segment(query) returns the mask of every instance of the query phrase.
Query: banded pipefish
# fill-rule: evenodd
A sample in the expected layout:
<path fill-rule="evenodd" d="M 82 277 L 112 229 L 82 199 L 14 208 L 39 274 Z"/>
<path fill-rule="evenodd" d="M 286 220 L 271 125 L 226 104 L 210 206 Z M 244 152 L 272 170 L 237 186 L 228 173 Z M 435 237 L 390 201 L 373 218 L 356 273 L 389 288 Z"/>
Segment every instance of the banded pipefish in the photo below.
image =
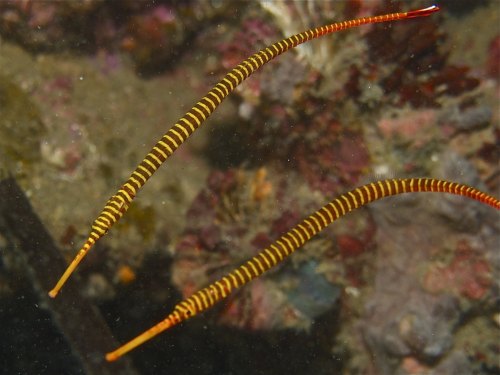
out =
<path fill-rule="evenodd" d="M 500 201 L 494 197 L 471 187 L 458 183 L 428 178 L 410 178 L 406 179 L 389 179 L 367 184 L 343 194 L 333 200 L 310 215 L 266 248 L 231 272 L 177 304 L 169 315 L 162 321 L 122 346 L 106 355 L 107 361 L 113 361 L 162 332 L 208 309 L 235 291 L 283 261 L 309 240 L 339 218 L 356 209 L 383 198 L 406 193 L 429 192 L 440 192 L 464 196 L 488 205 L 500 211 Z"/>
<path fill-rule="evenodd" d="M 425 8 L 411 11 L 367 17 L 336 23 L 311 29 L 281 40 L 261 50 L 240 63 L 223 78 L 161 137 L 132 173 L 128 179 L 107 202 L 99 215 L 94 221 L 87 239 L 54 287 L 49 293 L 49 297 L 55 297 L 82 260 L 99 239 L 106 234 L 113 225 L 121 219 L 140 190 L 164 162 L 196 131 L 234 89 L 261 67 L 278 56 L 299 45 L 331 33 L 351 28 L 369 24 L 394 21 L 427 16 L 439 10 L 436 5 Z"/>

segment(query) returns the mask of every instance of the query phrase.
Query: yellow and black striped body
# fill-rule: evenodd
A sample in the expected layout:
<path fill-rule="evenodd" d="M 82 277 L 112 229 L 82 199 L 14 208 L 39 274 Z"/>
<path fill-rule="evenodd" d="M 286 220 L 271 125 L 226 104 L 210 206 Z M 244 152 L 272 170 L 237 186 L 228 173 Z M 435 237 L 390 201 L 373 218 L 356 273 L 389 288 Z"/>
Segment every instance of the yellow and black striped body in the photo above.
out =
<path fill-rule="evenodd" d="M 137 167 L 129 178 L 108 202 L 92 227 L 95 236 L 103 236 L 111 226 L 120 219 L 140 189 L 162 164 L 170 156 L 196 131 L 234 89 L 257 70 L 271 60 L 291 49 L 310 40 L 338 31 L 367 24 L 392 21 L 407 18 L 407 13 L 395 13 L 381 16 L 369 17 L 337 23 L 308 30 L 277 42 L 265 48 L 251 56 L 234 68 L 182 117 L 160 139 Z"/>
<path fill-rule="evenodd" d="M 500 210 L 500 201 L 494 197 L 471 187 L 457 183 L 427 178 L 410 178 L 408 179 L 390 179 L 368 184 L 341 195 L 309 216 L 255 256 L 234 270 L 208 286 L 198 291 L 175 306 L 174 310 L 166 319 L 115 351 L 107 355 L 107 360 L 113 360 L 165 330 L 211 307 L 237 289 L 241 287 L 281 262 L 310 239 L 336 220 L 350 212 L 369 203 L 382 198 L 405 193 L 422 192 L 442 192 L 459 195 L 473 199 Z"/>
<path fill-rule="evenodd" d="M 236 289 L 251 281 L 282 261 L 314 236 L 333 222 L 351 211 L 381 198 L 404 193 L 417 192 L 443 192 L 465 196 L 500 209 L 500 202 L 495 198 L 468 186 L 435 179 L 414 178 L 410 179 L 393 179 L 380 181 L 362 186 L 346 193 L 335 199 L 315 212 L 282 236 L 267 248 L 227 275 L 178 304 L 175 308 L 174 315 L 176 321 L 180 321 L 192 316 L 199 312 L 204 311 Z"/>
<path fill-rule="evenodd" d="M 121 218 L 138 192 L 168 157 L 176 151 L 215 110 L 228 95 L 240 84 L 254 72 L 271 60 L 292 48 L 306 42 L 334 32 L 363 25 L 426 16 L 438 10 L 440 10 L 435 6 L 420 10 L 369 17 L 336 23 L 311 29 L 282 40 L 271 45 L 249 57 L 233 69 L 163 135 L 133 172 L 129 178 L 108 201 L 100 214 L 93 223 L 87 240 L 56 285 L 49 293 L 50 297 L 55 297 L 66 281 L 86 254 L 99 238 L 106 234 L 109 229 Z"/>

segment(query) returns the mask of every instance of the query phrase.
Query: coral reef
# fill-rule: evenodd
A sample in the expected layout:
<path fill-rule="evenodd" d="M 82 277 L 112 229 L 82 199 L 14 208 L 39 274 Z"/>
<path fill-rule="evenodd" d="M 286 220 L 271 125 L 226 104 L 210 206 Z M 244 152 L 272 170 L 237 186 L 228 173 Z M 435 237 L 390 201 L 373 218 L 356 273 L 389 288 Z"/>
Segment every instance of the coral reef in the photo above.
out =
<path fill-rule="evenodd" d="M 495 310 L 498 288 L 492 277 L 498 270 L 498 262 L 493 261 L 498 245 L 498 220 L 489 212 L 476 205 L 446 197 L 427 198 L 401 197 L 396 203 L 378 202 L 372 205 L 371 213 L 377 226 L 376 242 L 377 256 L 373 293 L 355 314 L 358 318 L 347 329 L 341 328 L 342 334 L 350 338 L 350 345 L 357 348 L 355 358 L 350 364 L 353 371 L 366 371 L 370 373 L 453 373 L 455 368 L 466 368 L 476 371 L 483 367 L 493 368 L 491 360 L 498 345 L 490 337 L 487 345 L 482 346 L 484 359 L 470 355 L 470 350 L 455 333 L 467 328 L 471 317 L 489 320 L 488 324 L 492 324 L 490 312 Z M 478 177 L 473 167 L 455 154 L 441 156 L 440 165 L 441 171 L 432 172 L 456 179 L 459 173 L 465 181 L 478 184 Z M 363 354 L 359 347 L 367 347 L 369 355 Z M 352 330 L 358 331 L 358 337 L 352 340 Z M 351 302 L 345 301 L 350 306 L 357 306 Z"/>
<path fill-rule="evenodd" d="M 432 108 L 443 106 L 444 100 L 475 89 L 480 84 L 478 79 L 467 75 L 468 67 L 450 64 L 446 50 L 440 45 L 445 44 L 446 34 L 439 26 L 438 18 L 429 18 L 421 22 L 406 22 L 387 27 L 375 24 L 360 36 L 346 36 L 345 40 L 336 40 L 335 59 L 328 59 L 328 68 L 318 69 L 314 62 L 320 59 L 321 53 L 309 59 L 302 56 L 285 58 L 275 64 L 273 71 L 264 72 L 238 94 L 242 100 L 239 105 L 241 118 L 248 123 L 243 130 L 234 130 L 243 133 L 242 139 L 249 138 L 256 149 L 248 158 L 250 162 L 259 165 L 272 162 L 285 170 L 291 168 L 298 169 L 313 189 L 330 194 L 355 184 L 370 171 L 371 157 L 365 138 L 367 131 L 359 125 L 366 119 L 371 122 L 377 117 L 378 108 L 408 106 L 415 108 L 415 115 L 421 117 L 414 123 L 398 114 L 379 126 L 382 131 L 388 132 L 387 127 L 393 126 L 395 131 L 403 131 L 402 122 L 411 126 L 405 130 L 408 139 L 418 130 L 425 137 L 428 133 L 421 124 L 432 127 Z M 453 120 L 458 132 L 476 126 L 487 126 L 491 109 L 486 106 L 479 106 L 469 99 L 469 103 L 456 103 L 460 108 L 460 121 Z M 291 32 L 281 22 L 289 26 L 294 12 L 298 12 L 303 19 L 316 19 L 302 9 L 303 5 L 280 2 L 270 4 L 263 2 L 264 8 L 271 11 L 285 32 Z M 244 34 L 237 32 L 219 47 L 223 62 L 228 51 L 234 51 L 234 45 L 246 46 Z M 345 7 L 339 6 L 337 12 L 343 11 L 357 15 L 367 11 L 363 7 L 350 4 Z M 268 35 L 269 31 L 254 20 L 252 34 Z M 375 7 L 374 12 L 398 11 L 398 4 Z M 335 70 L 337 79 L 331 80 L 328 73 L 330 68 Z M 427 143 L 425 138 L 418 138 L 423 143 Z M 334 15 L 335 11 L 321 13 Z"/>
<path fill-rule="evenodd" d="M 209 22 L 212 22 L 227 10 L 227 3 L 214 6 L 208 2 L 189 1 L 180 3 L 175 1 L 164 0 L 105 2 L 98 0 L 79 2 L 68 1 L 48 3 L 30 0 L 24 1 L 7 0 L 0 3 L 0 34 L 6 38 L 15 41 L 33 52 L 53 52 L 71 49 L 78 53 L 98 53 L 107 57 L 108 66 L 116 64 L 116 53 L 120 50 L 127 52 L 132 58 L 138 71 L 142 74 L 153 75 L 165 70 L 178 55 L 183 52 L 183 46 L 202 28 Z"/>
<path fill-rule="evenodd" d="M 130 337 L 163 315 L 180 295 L 187 295 L 255 253 L 329 198 L 365 181 L 388 176 L 428 175 L 467 183 L 497 193 L 500 189 L 499 146 L 499 16 L 495 1 L 465 2 L 448 1 L 441 13 L 424 20 L 374 26 L 327 37 L 277 59 L 242 85 L 204 128 L 180 150 L 157 179 L 152 179 L 121 225 L 93 251 L 79 273 L 87 296 L 99 304 L 118 338 Z M 253 373 L 287 373 L 292 363 L 300 373 L 421 374 L 498 373 L 499 289 L 498 217 L 471 203 L 451 197 L 423 195 L 382 201 L 335 224 L 282 266 L 247 287 L 215 311 L 146 347 L 132 357 L 143 373 L 175 372 L 188 374 Z M 229 67 L 271 42 L 312 25 L 423 5 L 420 1 L 268 2 L 237 4 L 229 2 L 124 1 L 119 3 L 98 1 L 41 3 L 28 1 L 0 1 L 0 168 L 15 174 L 68 257 L 98 208 L 141 158 L 150 144 Z M 0 295 L 12 300 L 12 291 L 2 285 Z M 10 277 L 0 263 L 0 280 Z"/>
<path fill-rule="evenodd" d="M 276 62 L 272 72 L 257 76 L 250 96 L 238 91 L 241 120 L 245 122 L 242 139 L 253 144 L 252 153 L 242 165 L 271 165 L 279 171 L 295 170 L 310 188 L 329 196 L 374 175 L 378 177 L 404 174 L 444 176 L 477 185 L 483 182 L 493 191 L 498 191 L 498 117 L 495 111 L 498 83 L 495 68 L 495 38 L 490 41 L 484 66 L 478 67 L 450 52 L 457 36 L 444 28 L 438 16 L 424 21 L 371 27 L 347 47 L 349 37 L 335 39 L 335 55 L 317 71 L 304 52 Z M 351 353 L 346 368 L 355 373 L 453 373 L 456 368 L 476 370 L 495 367 L 491 361 L 496 345 L 491 341 L 483 347 L 483 360 L 458 343 L 455 332 L 467 329 L 469 322 L 466 318 L 480 309 L 479 319 L 484 319 L 490 323 L 497 288 L 491 276 L 499 272 L 493 251 L 498 244 L 498 230 L 494 219 L 473 205 L 463 206 L 444 196 L 434 206 L 422 208 L 410 197 L 370 208 L 373 217 L 370 226 L 376 238 L 365 243 L 361 234 L 345 233 L 336 237 L 337 247 L 330 250 L 341 256 L 343 276 L 351 275 L 350 283 L 341 284 L 345 291 L 341 300 L 343 315 L 340 337 L 345 337 L 345 345 L 333 349 L 335 353 Z M 277 20 L 277 25 L 288 34 L 293 12 L 308 5 L 279 2 L 264 6 Z M 360 269 L 348 270 L 349 254 L 362 254 L 368 246 L 376 249 L 378 259 L 373 267 L 364 267 L 362 273 L 371 286 L 359 281 Z M 351 2 L 342 11 L 360 16 L 364 10 Z M 390 5 L 374 4 L 378 12 L 400 9 L 398 2 Z M 405 212 L 395 217 L 387 213 L 405 202 L 408 206 Z M 329 269 L 329 260 L 325 255 L 316 270 Z M 422 212 L 427 217 L 441 217 L 442 221 L 431 223 Z M 352 340 L 352 331 L 360 332 L 358 339 Z M 338 72 L 333 80 L 325 71 Z M 242 37 L 235 33 L 233 44 Z M 406 281 L 401 281 L 402 274 L 409 275 Z M 296 72 L 301 72 L 303 78 L 298 80 Z M 487 12 L 486 8 L 479 7 L 477 11 Z M 307 20 L 306 11 L 300 14 Z"/>
<path fill-rule="evenodd" d="M 369 81 L 379 84 L 383 90 L 385 100 L 391 101 L 396 105 L 403 105 L 407 103 L 416 108 L 439 106 L 439 98 L 443 96 L 457 96 L 465 92 L 473 90 L 479 85 L 478 79 L 468 76 L 469 68 L 465 66 L 458 66 L 448 63 L 448 53 L 440 46 L 445 43 L 446 35 L 439 26 L 439 17 L 432 17 L 418 23 L 412 22 L 397 24 L 390 28 L 374 25 L 373 29 L 365 36 L 368 46 L 368 62 L 367 67 L 370 74 Z M 399 4 L 379 8 L 378 10 L 393 11 L 398 11 Z"/>
<path fill-rule="evenodd" d="M 209 176 L 206 187 L 193 202 L 187 214 L 187 226 L 185 232 L 176 245 L 173 266 L 173 281 L 186 297 L 265 247 L 298 221 L 304 208 L 313 203 L 290 193 L 296 189 L 305 189 L 293 183 L 293 178 L 285 179 L 262 168 L 255 171 L 229 170 L 225 172 L 215 171 Z M 336 242 L 333 238 L 320 237 L 310 242 L 306 253 L 293 258 L 290 263 L 282 266 L 244 288 L 224 306 L 218 319 L 226 324 L 254 330 L 263 330 L 291 328 L 298 329 L 309 329 L 314 319 L 329 310 L 338 299 L 341 292 L 340 284 L 348 277 L 349 267 L 360 266 L 361 261 L 346 263 L 346 267 L 336 264 L 337 256 L 330 256 L 330 262 L 324 259 L 335 252 Z M 344 233 L 339 242 L 341 258 L 357 258 L 370 240 L 370 235 L 366 235 L 365 243 L 361 243 Z M 354 235 L 370 229 L 362 228 L 351 228 Z"/>

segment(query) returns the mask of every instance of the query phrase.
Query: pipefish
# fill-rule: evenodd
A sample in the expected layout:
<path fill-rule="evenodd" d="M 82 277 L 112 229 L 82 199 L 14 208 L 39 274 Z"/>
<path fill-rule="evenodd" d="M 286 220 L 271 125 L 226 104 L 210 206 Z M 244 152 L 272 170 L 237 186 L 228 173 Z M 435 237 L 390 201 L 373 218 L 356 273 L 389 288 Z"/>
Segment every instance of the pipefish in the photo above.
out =
<path fill-rule="evenodd" d="M 427 16 L 439 10 L 436 5 L 412 11 L 367 17 L 336 23 L 311 29 L 274 43 L 251 56 L 235 67 L 202 98 L 162 136 L 132 173 L 128 179 L 107 202 L 99 215 L 93 222 L 87 239 L 54 287 L 49 293 L 50 297 L 54 298 L 88 252 L 101 237 L 105 235 L 114 224 L 120 220 L 139 191 L 165 161 L 169 157 L 196 131 L 234 89 L 261 67 L 278 56 L 299 45 L 331 33 L 363 25 L 401 20 Z"/>
<path fill-rule="evenodd" d="M 404 193 L 429 192 L 441 192 L 464 196 L 491 206 L 500 211 L 500 200 L 476 189 L 462 184 L 429 178 L 410 178 L 406 179 L 389 179 L 367 184 L 341 195 L 310 215 L 262 251 L 231 272 L 177 304 L 169 315 L 162 321 L 114 351 L 106 355 L 107 361 L 113 361 L 162 332 L 206 310 L 238 289 L 280 263 L 322 230 L 339 218 L 356 209 L 383 198 Z"/>
<path fill-rule="evenodd" d="M 378 199 L 397 194 L 419 192 L 443 192 L 465 196 L 500 209 L 499 200 L 474 188 L 452 182 L 426 178 L 412 178 L 408 179 L 392 179 L 368 184 L 343 194 L 313 213 L 282 236 L 278 240 L 230 273 L 177 304 L 172 312 L 159 323 L 106 356 L 107 361 L 113 361 L 162 332 L 193 316 L 206 310 L 233 292 L 281 262 L 331 223 L 351 211 Z M 436 5 L 425 8 L 406 12 L 367 17 L 332 24 L 311 29 L 274 43 L 249 57 L 234 68 L 228 73 L 157 141 L 150 151 L 114 195 L 110 197 L 99 215 L 93 222 L 87 239 L 49 294 L 52 298 L 56 296 L 88 252 L 95 244 L 126 212 L 139 191 L 160 167 L 207 119 L 236 87 L 267 63 L 287 51 L 299 45 L 331 33 L 363 25 L 429 16 L 440 9 Z"/>

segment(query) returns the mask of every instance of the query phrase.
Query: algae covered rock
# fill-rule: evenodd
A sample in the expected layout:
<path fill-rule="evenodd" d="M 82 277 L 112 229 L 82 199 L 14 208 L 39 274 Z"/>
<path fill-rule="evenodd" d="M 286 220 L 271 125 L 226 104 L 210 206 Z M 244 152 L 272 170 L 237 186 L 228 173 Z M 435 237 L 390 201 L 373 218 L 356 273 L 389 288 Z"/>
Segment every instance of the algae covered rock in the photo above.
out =
<path fill-rule="evenodd" d="M 42 136 L 45 132 L 45 127 L 43 123 L 38 109 L 25 93 L 14 83 L 6 77 L 0 75 L 0 168 L 16 175 L 22 172 L 22 169 L 30 165 L 40 157 L 40 141 Z"/>

